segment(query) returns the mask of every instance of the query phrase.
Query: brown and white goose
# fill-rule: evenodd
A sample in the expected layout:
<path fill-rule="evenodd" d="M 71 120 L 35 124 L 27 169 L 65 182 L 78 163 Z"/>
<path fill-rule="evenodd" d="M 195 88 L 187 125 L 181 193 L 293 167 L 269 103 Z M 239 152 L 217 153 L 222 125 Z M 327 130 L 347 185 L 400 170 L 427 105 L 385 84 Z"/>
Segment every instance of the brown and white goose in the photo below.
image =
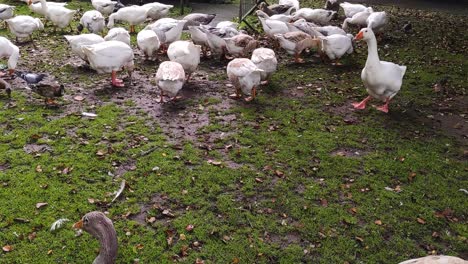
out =
<path fill-rule="evenodd" d="M 100 244 L 100 249 L 98 255 L 93 262 L 93 264 L 114 264 L 116 259 L 118 250 L 118 246 L 117 235 L 115 229 L 111 220 L 105 215 L 102 212 L 94 211 L 88 213 L 84 215 L 82 219 L 74 224 L 72 228 L 82 229 L 90 234 L 94 237 L 99 240 Z"/>

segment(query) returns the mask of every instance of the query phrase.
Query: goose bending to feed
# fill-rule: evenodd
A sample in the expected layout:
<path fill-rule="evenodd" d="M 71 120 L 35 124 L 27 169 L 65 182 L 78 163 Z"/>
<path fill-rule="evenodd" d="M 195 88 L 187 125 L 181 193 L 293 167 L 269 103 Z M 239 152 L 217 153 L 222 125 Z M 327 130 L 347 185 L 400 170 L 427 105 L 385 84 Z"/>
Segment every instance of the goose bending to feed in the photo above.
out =
<path fill-rule="evenodd" d="M 167 48 L 169 44 L 178 40 L 181 38 L 182 31 L 184 26 L 187 21 L 185 20 L 178 20 L 171 18 L 162 18 L 153 23 L 146 26 L 145 29 L 149 29 L 154 31 L 157 35 L 164 50 Z"/>
<path fill-rule="evenodd" d="M 123 87 L 124 85 L 122 80 L 116 78 L 116 72 L 120 70 L 122 67 L 127 70 L 130 78 L 133 70 L 134 70 L 134 56 L 132 48 L 126 44 L 120 41 L 111 40 L 91 45 L 82 46 L 82 50 L 89 62 L 91 67 L 99 73 L 112 73 L 112 85 L 118 87 Z"/>
<path fill-rule="evenodd" d="M 9 75 L 13 75 L 13 74 L 15 70 L 20 56 L 19 52 L 19 48 L 11 42 L 11 41 L 4 37 L 0 36 L 0 58 L 8 58 L 8 62 L 7 63 Z"/>
<path fill-rule="evenodd" d="M 153 2 L 153 3 L 144 4 L 143 7 L 147 8 L 148 12 L 147 13 L 148 18 L 152 19 L 153 20 L 157 20 L 159 19 L 167 16 L 171 8 L 173 8 L 173 5 L 168 5 L 157 2 Z"/>
<path fill-rule="evenodd" d="M 335 64 L 339 66 L 338 60 L 345 54 L 351 54 L 353 51 L 353 42 L 352 44 L 353 35 L 349 34 L 347 36 L 335 34 L 335 35 L 320 37 L 321 41 L 321 52 L 327 55 L 330 60 L 336 60 Z"/>
<path fill-rule="evenodd" d="M 264 71 L 259 74 L 261 74 L 261 78 L 262 84 L 268 84 L 270 78 L 272 74 L 276 71 L 278 62 L 275 53 L 272 49 L 266 48 L 258 48 L 253 51 L 252 55 L 251 60 L 256 66 L 262 70 Z"/>
<path fill-rule="evenodd" d="M 118 251 L 118 244 L 117 235 L 114 227 L 112 222 L 106 215 L 101 212 L 94 211 L 88 213 L 84 215 L 80 221 L 76 222 L 73 226 L 73 228 L 78 229 L 82 229 L 90 234 L 95 238 L 99 240 L 100 248 L 98 256 L 94 259 L 93 264 L 114 264 L 116 260 Z"/>
<path fill-rule="evenodd" d="M 195 13 L 191 13 L 182 19 L 187 21 L 185 24 L 183 29 L 186 30 L 188 29 L 188 26 L 192 26 L 207 25 L 216 17 L 216 14 L 211 14 Z"/>
<path fill-rule="evenodd" d="M 226 40 L 226 45 L 228 53 L 236 57 L 245 57 L 249 53 L 259 46 L 259 42 L 253 38 L 253 37 L 246 34 L 241 34 L 228 38 L 224 38 L 225 42 Z"/>
<path fill-rule="evenodd" d="M 114 9 L 118 3 L 117 1 L 103 0 L 91 0 L 91 3 L 94 8 L 103 15 L 106 16 L 108 16 L 113 13 Z"/>
<path fill-rule="evenodd" d="M 200 31 L 200 26 L 189 26 L 188 29 L 190 33 L 191 37 L 192 40 L 194 44 L 199 45 L 201 46 L 201 50 L 204 58 L 205 57 L 207 56 L 207 51 L 209 47 L 207 40 L 206 32 L 205 34 L 201 29 Z"/>
<path fill-rule="evenodd" d="M 354 108 L 359 109 L 365 109 L 367 101 L 374 98 L 384 101 L 384 105 L 377 108 L 379 110 L 386 113 L 388 112 L 388 106 L 391 99 L 397 94 L 401 87 L 407 66 L 401 66 L 391 62 L 380 61 L 377 48 L 377 41 L 371 28 L 362 28 L 355 38 L 357 40 L 362 39 L 367 42 L 368 48 L 368 55 L 366 63 L 361 74 L 361 78 L 369 94 L 361 103 L 353 103 Z"/>
<path fill-rule="evenodd" d="M 346 17 L 348 18 L 352 17 L 356 13 L 364 11 L 367 7 L 361 4 L 353 4 L 346 2 L 339 4 L 341 8 L 342 7 Z"/>
<path fill-rule="evenodd" d="M 468 261 L 462 259 L 457 257 L 441 255 L 435 255 L 433 256 L 428 256 L 415 259 L 413 259 L 401 262 L 398 264 L 468 264 Z"/>
<path fill-rule="evenodd" d="M 274 36 L 279 40 L 279 42 L 282 48 L 286 50 L 288 54 L 293 55 L 296 63 L 303 63 L 304 61 L 300 56 L 300 55 L 304 49 L 309 48 L 318 47 L 320 40 L 312 37 L 308 34 L 301 31 L 294 31 L 296 32 L 291 32 L 284 34 L 278 34 Z"/>
<path fill-rule="evenodd" d="M 14 11 L 15 7 L 13 6 L 8 5 L 4 4 L 0 4 L 0 21 L 4 21 L 13 17 L 14 13 Z"/>
<path fill-rule="evenodd" d="M 149 9 L 142 6 L 132 5 L 133 6 L 124 7 L 109 16 L 109 21 L 107 25 L 108 29 L 113 28 L 116 20 L 120 21 L 124 21 L 130 24 L 130 33 L 135 33 L 135 25 L 137 25 L 141 24 L 145 21 L 147 17 L 148 10 Z"/>
<path fill-rule="evenodd" d="M 300 4 L 298 0 L 279 0 L 278 4 L 281 5 L 291 6 L 295 9 L 292 10 L 296 10 L 296 11 L 300 9 Z"/>
<path fill-rule="evenodd" d="M 80 32 L 85 28 L 91 33 L 99 33 L 103 31 L 105 27 L 105 22 L 104 17 L 99 11 L 95 10 L 91 10 L 84 13 L 80 20 L 80 24 L 78 26 L 78 31 Z"/>
<path fill-rule="evenodd" d="M 79 56 L 81 59 L 87 63 L 89 63 L 87 58 L 85 54 L 81 48 L 82 46 L 91 45 L 103 42 L 105 41 L 104 38 L 96 34 L 92 33 L 88 34 L 72 35 L 66 35 L 64 36 L 65 38 L 68 42 L 71 48 L 72 52 Z"/>
<path fill-rule="evenodd" d="M 260 84 L 261 80 L 261 74 L 263 70 L 257 67 L 250 59 L 244 58 L 238 58 L 231 61 L 227 66 L 227 74 L 229 79 L 232 83 L 236 89 L 236 93 L 230 95 L 230 97 L 236 99 L 241 97 L 243 93 L 250 96 L 244 99 L 247 101 L 251 101 L 255 99 L 256 95 L 256 87 Z"/>
<path fill-rule="evenodd" d="M 115 40 L 116 41 L 120 41 L 130 46 L 130 36 L 127 30 L 123 28 L 119 27 L 117 27 L 109 30 L 107 34 L 104 38 L 105 41 Z"/>
<path fill-rule="evenodd" d="M 159 50 L 160 46 L 160 41 L 157 35 L 154 31 L 146 29 L 144 29 L 139 32 L 137 36 L 137 44 L 139 48 L 143 53 L 145 57 L 145 59 L 157 59 L 157 51 Z"/>
<path fill-rule="evenodd" d="M 355 14 L 351 17 L 346 18 L 343 23 L 342 26 L 343 29 L 346 30 L 348 29 L 348 24 L 356 25 L 362 27 L 366 27 L 367 25 L 367 20 L 369 16 L 373 13 L 373 9 L 370 7 L 362 11 Z"/>
<path fill-rule="evenodd" d="M 54 25 L 54 31 L 56 26 L 57 27 L 61 29 L 62 29 L 68 26 L 69 26 L 72 31 L 70 23 L 73 18 L 73 17 L 77 11 L 69 9 L 63 6 L 57 5 L 48 5 L 46 1 L 44 0 L 40 0 L 42 12 L 45 14 L 46 19 L 51 21 Z M 29 0 L 29 4 L 33 4 L 31 0 Z"/>
<path fill-rule="evenodd" d="M 11 98 L 11 90 L 12 92 L 11 86 L 10 84 L 1 78 L 0 79 L 0 90 L 5 90 L 7 94 L 8 98 Z"/>
<path fill-rule="evenodd" d="M 294 14 L 292 18 L 293 20 L 297 20 L 298 19 L 303 18 L 309 22 L 318 23 L 324 25 L 328 24 L 333 17 L 334 17 L 336 13 L 337 12 L 323 9 L 302 8 L 297 11 Z"/>
<path fill-rule="evenodd" d="M 266 19 L 260 15 L 262 14 L 260 10 L 257 10 L 258 19 L 259 19 L 262 25 L 263 29 L 265 33 L 268 37 L 273 38 L 275 34 L 283 34 L 289 32 L 290 32 L 290 30 L 286 22 L 270 19 Z"/>
<path fill-rule="evenodd" d="M 19 42 L 19 38 L 27 38 L 29 37 L 31 42 L 33 42 L 32 35 L 34 31 L 38 30 L 42 30 L 44 29 L 44 25 L 43 24 L 39 18 L 34 18 L 30 16 L 26 16 L 20 15 L 22 16 L 17 16 L 10 19 L 6 21 L 10 30 L 10 32 L 14 34 L 16 38 L 16 42 Z"/>
<path fill-rule="evenodd" d="M 220 55 L 220 60 L 228 59 L 226 57 L 227 49 L 227 45 L 225 40 L 222 36 L 226 34 L 222 34 L 220 29 L 213 28 L 207 29 L 209 28 L 199 27 L 201 31 L 205 33 L 206 34 L 208 46 L 210 47 L 211 55 L 216 54 Z"/>
<path fill-rule="evenodd" d="M 368 28 L 372 28 L 373 31 L 377 33 L 380 33 L 385 26 L 387 25 L 388 21 L 387 15 L 385 11 L 381 11 L 383 12 L 374 12 L 368 16 L 367 21 L 366 19 L 367 26 Z"/>
<path fill-rule="evenodd" d="M 256 15 L 265 19 L 268 19 L 281 21 L 287 23 L 291 21 L 292 17 L 291 15 L 278 14 L 270 16 L 264 12 L 260 10 L 257 10 L 256 13 Z"/>
<path fill-rule="evenodd" d="M 196 70 L 200 61 L 200 56 L 201 48 L 199 45 L 195 45 L 191 42 L 187 41 L 177 41 L 172 43 L 171 43 L 167 51 L 167 54 L 170 60 L 174 62 L 177 62 L 182 65 L 184 71 L 187 75 L 187 81 L 189 81 L 192 73 Z"/>
<path fill-rule="evenodd" d="M 270 16 L 277 14 L 281 14 L 290 15 L 293 10 L 296 10 L 294 6 L 288 5 L 284 5 L 276 4 L 268 6 L 266 3 L 267 2 L 261 2 L 258 9 L 264 12 Z"/>
<path fill-rule="evenodd" d="M 224 28 L 229 27 L 235 29 L 239 28 L 238 27 L 238 23 L 230 21 L 221 21 L 217 23 L 215 27 L 218 28 Z"/>
<path fill-rule="evenodd" d="M 168 95 L 174 100 L 178 99 L 177 94 L 182 88 L 184 84 L 185 80 L 185 74 L 183 66 L 180 63 L 171 61 L 166 61 L 161 63 L 156 74 L 156 83 L 160 90 L 160 98 L 159 102 L 162 103 L 164 102 L 164 95 Z"/>

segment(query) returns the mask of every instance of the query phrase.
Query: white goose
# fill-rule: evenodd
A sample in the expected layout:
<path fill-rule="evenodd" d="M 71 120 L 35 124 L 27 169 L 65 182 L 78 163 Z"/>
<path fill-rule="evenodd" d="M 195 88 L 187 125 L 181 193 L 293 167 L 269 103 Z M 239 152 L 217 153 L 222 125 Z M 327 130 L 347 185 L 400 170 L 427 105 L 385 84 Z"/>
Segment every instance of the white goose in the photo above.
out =
<path fill-rule="evenodd" d="M 31 3 L 33 4 L 28 5 L 29 9 L 33 12 L 44 17 L 45 19 L 44 24 L 48 23 L 47 22 L 46 14 L 42 9 L 42 4 L 38 1 L 36 2 Z M 68 3 L 62 2 L 46 2 L 48 6 L 66 6 L 67 4 Z M 29 0 L 21 0 L 24 2 L 29 3 Z"/>
<path fill-rule="evenodd" d="M 185 73 L 182 65 L 176 62 L 170 61 L 165 61 L 159 65 L 156 75 L 156 83 L 160 90 L 160 98 L 159 102 L 164 102 L 164 94 L 169 95 L 172 99 L 176 101 L 178 92 L 182 89 L 185 81 Z"/>
<path fill-rule="evenodd" d="M 244 57 L 253 50 L 258 47 L 259 43 L 253 37 L 246 34 L 240 34 L 229 38 L 224 38 L 224 39 L 226 43 L 227 51 L 232 55 L 236 57 Z"/>
<path fill-rule="evenodd" d="M 220 60 L 222 60 L 226 59 L 227 47 L 226 41 L 223 37 L 221 33 L 221 29 L 211 28 L 199 27 L 200 30 L 206 34 L 208 46 L 209 46 L 211 51 L 211 55 L 216 54 L 220 55 Z M 231 28 L 227 28 L 225 29 L 229 29 Z"/>
<path fill-rule="evenodd" d="M 385 27 L 387 25 L 388 21 L 387 15 L 385 11 L 381 12 L 375 12 L 369 15 L 369 16 L 366 21 L 368 29 L 369 28 L 373 28 L 371 29 L 375 32 L 381 32 L 384 26 Z"/>
<path fill-rule="evenodd" d="M 19 38 L 26 38 L 30 37 L 30 40 L 33 41 L 32 37 L 32 33 L 37 30 L 43 30 L 44 26 L 39 18 L 34 18 L 30 16 L 17 16 L 7 20 L 6 21 L 10 30 L 16 37 L 16 39 L 17 43 Z"/>
<path fill-rule="evenodd" d="M 146 26 L 145 29 L 149 29 L 154 31 L 158 36 L 162 45 L 166 47 L 171 43 L 176 41 L 180 39 L 184 25 L 188 21 L 184 20 L 178 20 L 170 18 L 162 18 L 151 24 Z"/>
<path fill-rule="evenodd" d="M 300 56 L 303 50 L 307 48 L 319 47 L 320 40 L 313 38 L 308 34 L 301 31 L 296 31 L 294 32 L 289 32 L 285 34 L 278 34 L 274 36 L 279 40 L 279 42 L 282 48 L 286 50 L 288 54 L 293 55 L 296 63 L 303 63 L 304 61 Z"/>
<path fill-rule="evenodd" d="M 238 26 L 238 23 L 230 21 L 221 21 L 217 23 L 215 27 L 218 28 L 224 28 L 229 27 L 237 30 Z"/>
<path fill-rule="evenodd" d="M 353 51 L 353 42 L 352 44 L 353 35 L 349 34 L 347 36 L 335 34 L 335 35 L 320 37 L 321 41 L 321 51 L 328 56 L 329 60 L 337 60 L 341 58 L 345 54 L 351 54 Z"/>
<path fill-rule="evenodd" d="M 264 12 L 260 10 L 257 10 L 256 12 L 257 16 L 261 17 L 265 19 L 269 19 L 281 21 L 287 23 L 291 21 L 292 17 L 291 15 L 279 14 L 277 14 L 270 16 Z"/>
<path fill-rule="evenodd" d="M 189 81 L 192 73 L 196 70 L 200 61 L 200 56 L 201 48 L 199 45 L 195 45 L 191 42 L 187 41 L 177 41 L 170 44 L 167 53 L 168 56 L 171 61 L 180 63 L 184 70 L 187 75 L 187 81 Z"/>
<path fill-rule="evenodd" d="M 114 27 L 115 20 L 124 21 L 128 22 L 130 25 L 130 33 L 135 33 L 135 25 L 137 25 L 141 24 L 145 21 L 147 17 L 148 10 L 149 9 L 142 6 L 132 5 L 133 6 L 124 7 L 109 16 L 109 21 L 107 25 L 108 29 Z"/>
<path fill-rule="evenodd" d="M 468 261 L 466 261 L 460 258 L 451 256 L 438 255 L 436 256 L 428 256 L 420 258 L 408 260 L 403 262 L 398 263 L 400 264 L 468 264 Z"/>
<path fill-rule="evenodd" d="M 295 9 L 296 11 L 300 9 L 300 5 L 298 0 L 279 0 L 278 4 L 281 5 L 285 5 L 294 7 L 294 11 Z"/>
<path fill-rule="evenodd" d="M 148 11 L 147 16 L 153 20 L 157 20 L 159 19 L 167 16 L 171 8 L 173 8 L 173 5 L 168 5 L 157 2 L 152 2 L 154 3 L 149 3 L 142 6 L 146 8 L 147 8 Z"/>
<path fill-rule="evenodd" d="M 261 78 L 261 73 L 263 70 L 257 67 L 250 59 L 242 58 L 238 58 L 231 61 L 227 66 L 227 74 L 230 81 L 236 89 L 236 93 L 229 96 L 232 98 L 240 98 L 242 92 L 247 95 L 251 95 L 245 99 L 245 101 L 251 101 L 255 99 L 256 95 L 256 89 L 259 84 L 260 86 Z"/>
<path fill-rule="evenodd" d="M 262 25 L 264 31 L 267 36 L 271 38 L 274 38 L 275 34 L 282 34 L 286 33 L 290 31 L 289 28 L 286 23 L 278 20 L 266 19 L 261 16 L 260 10 L 257 10 L 257 15 L 259 15 L 258 18 L 260 21 Z"/>
<path fill-rule="evenodd" d="M 379 110 L 386 113 L 388 112 L 388 106 L 391 99 L 397 94 L 401 87 L 407 66 L 401 66 L 391 62 L 381 61 L 379 59 L 377 48 L 377 42 L 373 31 L 369 28 L 362 28 L 355 38 L 357 40 L 362 39 L 366 41 L 368 46 L 368 55 L 366 63 L 361 74 L 361 78 L 369 94 L 370 95 L 361 102 L 353 104 L 354 108 L 359 109 L 364 109 L 367 103 L 371 98 L 375 98 L 384 101 L 384 105 L 377 108 Z"/>
<path fill-rule="evenodd" d="M 301 8 L 294 13 L 292 19 L 295 20 L 302 18 L 303 18 L 309 22 L 318 23 L 324 25 L 328 24 L 332 18 L 333 18 L 336 13 L 337 12 L 323 9 L 321 9 Z"/>
<path fill-rule="evenodd" d="M 0 58 L 8 58 L 8 63 L 7 61 L 9 75 L 10 74 L 11 76 L 14 72 L 16 68 L 16 66 L 20 56 L 19 52 L 19 48 L 6 38 L 1 36 L 0 37 Z"/>
<path fill-rule="evenodd" d="M 99 73 L 112 73 L 112 85 L 118 87 L 123 87 L 124 85 L 122 80 L 116 78 L 116 72 L 120 70 L 123 66 L 128 72 L 130 78 L 132 72 L 134 69 L 134 57 L 133 50 L 126 44 L 122 42 L 118 41 L 105 41 L 97 44 L 82 46 L 82 50 L 88 60 L 90 64 L 91 68 L 95 69 Z"/>
<path fill-rule="evenodd" d="M 63 6 L 57 5 L 52 5 L 48 6 L 47 2 L 44 0 L 40 0 L 42 12 L 45 14 L 46 19 L 51 21 L 55 26 L 60 28 L 61 29 L 66 28 L 64 27 L 70 26 L 70 30 L 71 28 L 70 23 L 73 18 L 74 14 L 78 11 L 69 9 Z M 32 1 L 30 0 L 28 4 L 32 4 Z"/>
<path fill-rule="evenodd" d="M 15 7 L 13 6 L 8 5 L 4 4 L 0 4 L 0 21 L 2 20 L 6 20 L 13 17 L 14 13 L 14 11 Z"/>
<path fill-rule="evenodd" d="M 112 41 L 110 40 L 120 41 L 130 46 L 130 36 L 127 30 L 123 28 L 119 27 L 117 27 L 109 30 L 107 34 L 104 38 L 105 41 Z"/>
<path fill-rule="evenodd" d="M 340 7 L 342 7 L 344 11 L 346 17 L 350 18 L 351 17 L 356 13 L 364 11 L 367 7 L 361 4 L 353 4 L 346 2 L 340 4 Z"/>
<path fill-rule="evenodd" d="M 88 63 L 88 61 L 85 54 L 81 48 L 82 46 L 91 45 L 103 42 L 105 41 L 102 37 L 96 34 L 90 33 L 92 34 L 87 34 L 73 35 L 75 36 L 70 35 L 66 35 L 64 36 L 68 42 L 71 48 L 72 52 L 79 56 L 79 57 L 87 63 Z"/>
<path fill-rule="evenodd" d="M 157 35 L 154 31 L 146 29 L 144 29 L 139 32 L 137 36 L 137 44 L 139 48 L 143 53 L 146 59 L 157 59 L 157 51 L 159 50 L 160 46 L 160 41 Z"/>
<path fill-rule="evenodd" d="M 275 53 L 272 49 L 266 48 L 258 48 L 253 51 L 252 55 L 251 60 L 256 66 L 262 70 L 261 75 L 262 84 L 267 84 L 272 74 L 276 71 L 278 62 Z"/>
<path fill-rule="evenodd" d="M 201 50 L 204 57 L 206 57 L 209 45 L 207 41 L 207 38 L 206 33 L 204 33 L 201 29 L 200 31 L 200 26 L 189 26 L 188 29 L 190 33 L 191 37 L 192 40 L 194 44 L 199 45 L 201 46 Z"/>
<path fill-rule="evenodd" d="M 102 15 L 107 16 L 113 13 L 115 7 L 118 2 L 117 1 L 103 0 L 91 0 L 91 3 L 94 8 L 102 14 Z"/>
<path fill-rule="evenodd" d="M 342 26 L 343 29 L 346 30 L 348 29 L 348 24 L 350 24 L 362 27 L 366 27 L 367 25 L 367 20 L 369 16 L 373 13 L 373 11 L 372 7 L 369 7 L 362 11 L 355 14 L 351 17 L 346 18 L 343 23 Z"/>
<path fill-rule="evenodd" d="M 104 17 L 99 11 L 95 10 L 91 10 L 84 13 L 80 20 L 80 25 L 77 27 L 80 32 L 85 28 L 91 33 L 99 33 L 103 31 L 105 27 L 105 22 Z"/>

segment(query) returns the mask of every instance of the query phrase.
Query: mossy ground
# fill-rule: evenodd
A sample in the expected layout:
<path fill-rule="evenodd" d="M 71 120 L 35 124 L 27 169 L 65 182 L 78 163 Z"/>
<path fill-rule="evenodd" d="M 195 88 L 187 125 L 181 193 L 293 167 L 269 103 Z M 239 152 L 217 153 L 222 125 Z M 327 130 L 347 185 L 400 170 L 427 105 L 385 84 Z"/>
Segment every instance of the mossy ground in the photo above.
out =
<path fill-rule="evenodd" d="M 467 17 L 387 7 L 376 7 L 390 12 L 391 23 L 379 45 L 381 59 L 408 65 L 408 69 L 401 92 L 396 96 L 388 115 L 371 108 L 361 111 L 351 110 L 350 102 L 366 97 L 360 78 L 360 71 L 366 59 L 366 46 L 358 43 L 357 52 L 343 59 L 344 66 L 333 66 L 312 55 L 306 55 L 307 64 L 295 65 L 288 56 L 281 52 L 279 69 L 267 87 L 263 87 L 257 101 L 250 103 L 232 101 L 226 97 L 234 89 L 226 86 L 225 64 L 210 59 L 202 62 L 200 72 L 187 89 L 194 95 L 178 103 L 159 106 L 152 100 L 156 97 L 151 79 L 159 63 L 142 62 L 137 54 L 137 78 L 131 88 L 118 90 L 109 87 L 107 76 L 80 69 L 60 33 L 53 33 L 50 27 L 36 34 L 37 50 L 28 44 L 20 46 L 22 58 L 17 68 L 49 73 L 65 84 L 67 92 L 59 108 L 45 108 L 40 99 L 21 89 L 21 83 L 17 78 L 12 102 L 0 93 L 0 245 L 11 245 L 12 251 L 0 253 L 0 263 L 91 263 L 97 252 L 98 244 L 88 233 L 76 238 L 70 224 L 90 210 L 107 211 L 117 230 L 119 242 L 118 263 L 167 263 L 177 261 L 193 264 L 197 258 L 212 263 L 395 263 L 405 259 L 432 254 L 447 254 L 467 257 L 467 194 L 459 190 L 468 187 L 466 145 L 466 131 Z M 50 225 L 58 218 L 71 219 L 64 228 L 50 233 Z M 113 194 L 125 178 L 127 185 L 121 197 L 111 204 Z M 71 1 L 70 8 L 90 9 L 90 3 Z M 447 77 L 444 91 L 435 93 L 432 86 Z M 99 117 L 93 119 L 81 117 L 81 111 L 95 112 Z M 16 2 L 18 14 L 29 14 L 27 7 Z M 409 34 L 400 30 L 408 20 L 414 28 Z M 320 7 L 319 1 L 305 1 L 304 6 Z M 47 202 L 47 206 L 36 209 L 38 202 Z M 75 95 L 84 96 L 84 101 L 73 100 Z M 194 229 L 187 232 L 186 225 L 193 225 Z M 0 34 L 12 37 L 4 29 Z"/>

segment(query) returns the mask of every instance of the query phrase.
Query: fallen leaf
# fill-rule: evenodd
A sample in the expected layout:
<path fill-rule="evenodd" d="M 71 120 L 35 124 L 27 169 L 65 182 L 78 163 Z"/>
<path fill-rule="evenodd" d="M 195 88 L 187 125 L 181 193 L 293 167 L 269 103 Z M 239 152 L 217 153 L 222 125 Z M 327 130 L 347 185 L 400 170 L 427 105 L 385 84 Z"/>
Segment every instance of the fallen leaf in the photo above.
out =
<path fill-rule="evenodd" d="M 31 232 L 33 233 L 28 234 L 28 239 L 30 242 L 34 240 L 35 239 L 37 235 L 36 232 Z"/>
<path fill-rule="evenodd" d="M 202 259 L 198 258 L 197 258 L 195 262 L 195 264 L 204 264 L 205 263 Z"/>
<path fill-rule="evenodd" d="M 284 173 L 278 170 L 275 170 L 276 177 L 277 176 L 282 178 L 284 175 Z"/>
<path fill-rule="evenodd" d="M 96 203 L 95 202 L 95 199 L 91 198 L 88 198 L 88 202 L 92 204 Z"/>
<path fill-rule="evenodd" d="M 232 264 L 236 264 L 240 263 L 240 262 L 239 258 L 236 257 L 232 260 Z"/>
<path fill-rule="evenodd" d="M 355 207 L 354 207 L 350 209 L 350 212 L 354 214 L 358 213 L 357 212 L 357 208 Z"/>
<path fill-rule="evenodd" d="M 360 237 L 356 236 L 355 239 L 360 242 L 362 242 L 360 243 L 364 242 L 364 239 Z"/>
<path fill-rule="evenodd" d="M 220 166 L 222 163 L 223 162 L 212 160 L 211 159 L 207 161 L 209 165 L 210 164 L 217 166 Z"/>
<path fill-rule="evenodd" d="M 382 221 L 380 220 L 376 220 L 373 222 L 377 225 L 382 225 Z"/>
<path fill-rule="evenodd" d="M 77 96 L 76 97 L 75 95 L 74 100 L 79 101 L 83 101 L 84 99 L 84 97 L 79 95 Z"/>
<path fill-rule="evenodd" d="M 194 228 L 194 226 L 190 224 L 186 226 L 185 230 L 189 232 L 193 230 Z"/>
<path fill-rule="evenodd" d="M 38 172 L 42 172 L 43 171 L 41 165 L 37 165 L 35 169 L 37 173 Z"/>
<path fill-rule="evenodd" d="M 186 240 L 186 235 L 184 234 L 180 234 L 179 237 L 180 240 Z"/>
<path fill-rule="evenodd" d="M 325 199 L 321 199 L 320 202 L 323 207 L 328 207 L 328 201 Z"/>
<path fill-rule="evenodd" d="M 101 156 L 105 156 L 103 155 L 107 154 L 107 150 L 98 150 L 96 153 L 96 155 Z"/>
<path fill-rule="evenodd" d="M 411 172 L 408 176 L 409 183 L 410 181 L 411 183 L 416 176 L 416 173 L 415 172 Z"/>
<path fill-rule="evenodd" d="M 417 218 L 417 222 L 421 224 L 425 224 L 427 222 L 425 220 L 421 218 Z"/>
<path fill-rule="evenodd" d="M 42 202 L 38 202 L 40 203 L 36 203 L 36 208 L 39 209 L 43 207 L 48 205 L 48 203 Z"/>
<path fill-rule="evenodd" d="M 10 245 L 6 245 L 2 247 L 2 250 L 5 252 L 9 252 L 13 250 L 12 246 Z"/>
<path fill-rule="evenodd" d="M 174 217 L 175 215 L 168 209 L 164 209 L 166 210 L 163 210 L 162 214 L 170 217 Z"/>
<path fill-rule="evenodd" d="M 48 250 L 47 253 L 47 255 L 49 255 L 53 253 L 53 250 Z"/>
<path fill-rule="evenodd" d="M 255 178 L 255 181 L 259 183 L 263 183 L 263 179 L 259 178 Z"/>
<path fill-rule="evenodd" d="M 151 218 L 147 219 L 147 222 L 150 223 L 154 223 L 156 220 L 156 218 L 154 217 L 149 217 Z"/>

